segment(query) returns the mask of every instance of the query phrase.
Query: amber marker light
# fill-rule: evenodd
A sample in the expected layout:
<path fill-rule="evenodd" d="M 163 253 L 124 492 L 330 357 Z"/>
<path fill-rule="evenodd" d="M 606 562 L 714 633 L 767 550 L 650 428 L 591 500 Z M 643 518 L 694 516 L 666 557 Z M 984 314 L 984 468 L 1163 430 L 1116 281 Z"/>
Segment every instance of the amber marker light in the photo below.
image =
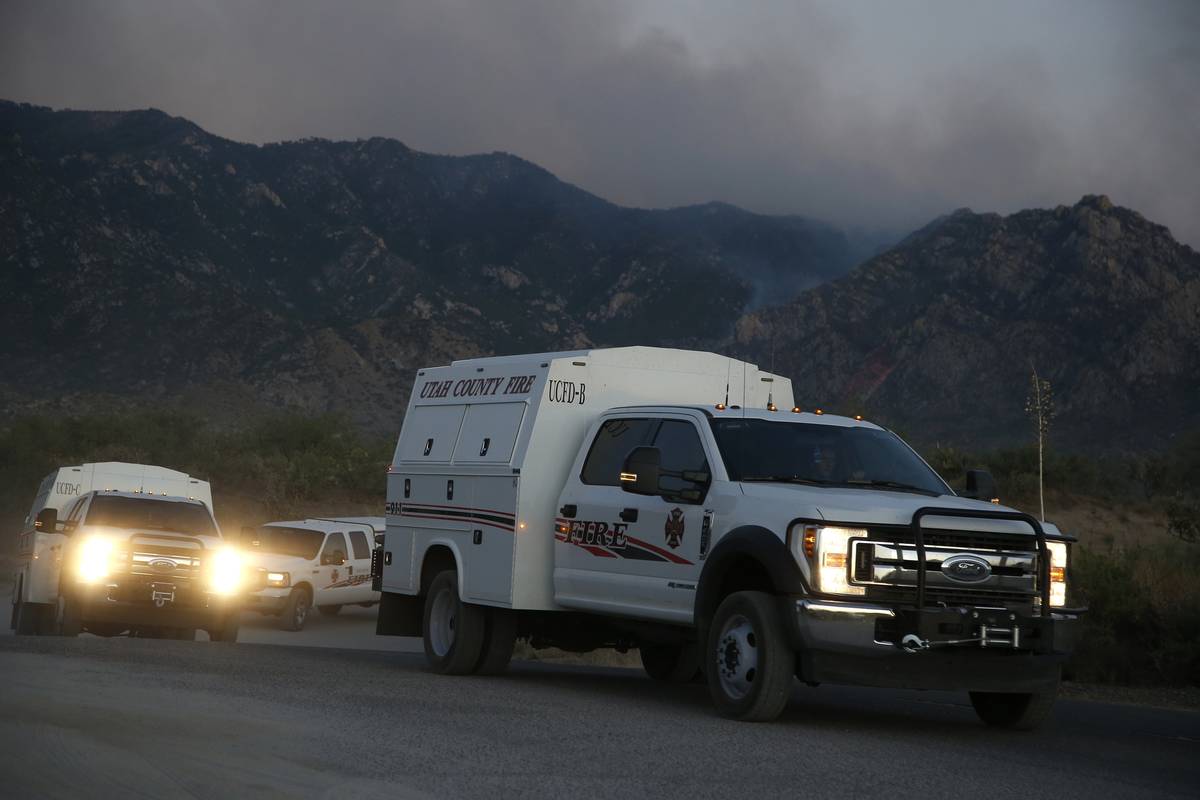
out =
<path fill-rule="evenodd" d="M 824 411 L 822 409 L 818 408 L 816 409 L 815 409 L 813 413 L 817 415 L 823 415 Z"/>
<path fill-rule="evenodd" d="M 863 420 L 863 416 L 859 414 L 852 417 L 857 421 L 861 421 Z"/>
<path fill-rule="evenodd" d="M 817 531 L 815 527 L 806 527 L 803 536 L 803 549 L 806 556 L 810 558 L 814 557 L 816 549 L 816 545 Z"/>
<path fill-rule="evenodd" d="M 769 412 L 773 412 L 777 411 L 777 406 L 773 403 L 768 403 L 767 407 L 766 407 Z"/>
<path fill-rule="evenodd" d="M 802 413 L 802 408 L 798 406 L 795 406 L 791 409 L 792 413 Z"/>
<path fill-rule="evenodd" d="M 715 409 L 719 411 L 722 411 L 726 409 L 726 404 L 722 403 L 718 403 L 715 405 Z"/>

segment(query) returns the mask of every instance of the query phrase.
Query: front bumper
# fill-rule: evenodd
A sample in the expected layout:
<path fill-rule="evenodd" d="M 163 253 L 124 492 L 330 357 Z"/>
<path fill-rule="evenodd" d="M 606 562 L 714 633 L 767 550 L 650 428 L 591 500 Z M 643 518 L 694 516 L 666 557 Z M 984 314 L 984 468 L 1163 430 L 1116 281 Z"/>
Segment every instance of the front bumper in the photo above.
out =
<path fill-rule="evenodd" d="M 72 588 L 72 598 L 79 603 L 82 622 L 119 624 L 131 627 L 150 627 L 155 626 L 212 629 L 221 627 L 230 615 L 240 612 L 241 597 L 223 597 L 177 585 L 172 592 L 176 599 L 155 604 L 153 584 L 149 587 L 136 582 L 131 584 L 111 583 L 99 585 L 82 585 Z"/>
<path fill-rule="evenodd" d="M 243 607 L 248 610 L 258 611 L 262 613 L 279 614 L 286 604 L 292 588 L 283 588 L 271 587 L 252 592 L 245 596 Z"/>
<path fill-rule="evenodd" d="M 1061 664 L 1073 649 L 1078 629 L 1078 614 L 1065 611 L 1045 618 L 1008 610 L 966 607 L 913 609 L 857 602 L 828 601 L 799 597 L 785 598 L 787 617 L 792 623 L 792 639 L 798 653 L 798 673 L 805 681 L 923 689 L 963 689 L 985 691 L 1030 691 L 1057 680 Z"/>

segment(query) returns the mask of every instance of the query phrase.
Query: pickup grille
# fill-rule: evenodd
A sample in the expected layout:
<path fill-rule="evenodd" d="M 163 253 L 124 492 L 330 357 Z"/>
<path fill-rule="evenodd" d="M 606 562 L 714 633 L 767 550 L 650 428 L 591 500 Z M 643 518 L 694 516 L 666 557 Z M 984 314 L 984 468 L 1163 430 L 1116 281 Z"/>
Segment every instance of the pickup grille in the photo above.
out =
<path fill-rule="evenodd" d="M 922 534 L 925 553 L 925 607 L 978 606 L 1030 610 L 1038 596 L 1039 562 L 1035 537 L 966 530 L 925 529 Z M 869 539 L 853 541 L 851 556 L 852 579 L 855 583 L 865 586 L 867 600 L 898 604 L 915 604 L 918 592 L 918 575 L 921 566 L 911 530 L 880 529 L 869 531 Z M 965 583 L 943 574 L 941 567 L 945 560 L 964 553 L 975 556 L 987 563 L 990 569 L 987 577 L 975 583 Z"/>

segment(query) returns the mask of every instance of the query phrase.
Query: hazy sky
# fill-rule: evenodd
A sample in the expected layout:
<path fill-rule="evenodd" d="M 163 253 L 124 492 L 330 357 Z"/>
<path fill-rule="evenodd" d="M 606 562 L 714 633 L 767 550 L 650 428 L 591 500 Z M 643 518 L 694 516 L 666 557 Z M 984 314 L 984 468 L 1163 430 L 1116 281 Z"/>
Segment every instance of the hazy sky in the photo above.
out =
<path fill-rule="evenodd" d="M 530 159 L 584 188 L 623 204 L 664 207 L 720 199 L 762 212 L 804 214 L 851 226 L 906 229 L 959 206 L 994 212 L 1075 202 L 1084 193 L 1103 193 L 1172 228 L 1177 237 L 1200 246 L 1200 0 L 1042 0 L 1038 2 L 804 2 L 783 0 L 618 2 L 537 1 L 183 2 L 160 0 L 77 3 L 4 1 L 0 6 L 0 97 L 58 107 L 97 109 L 161 108 L 229 138 L 258 142 L 314 136 L 333 138 L 394 137 L 419 150 L 458 154 L 502 149 Z"/>

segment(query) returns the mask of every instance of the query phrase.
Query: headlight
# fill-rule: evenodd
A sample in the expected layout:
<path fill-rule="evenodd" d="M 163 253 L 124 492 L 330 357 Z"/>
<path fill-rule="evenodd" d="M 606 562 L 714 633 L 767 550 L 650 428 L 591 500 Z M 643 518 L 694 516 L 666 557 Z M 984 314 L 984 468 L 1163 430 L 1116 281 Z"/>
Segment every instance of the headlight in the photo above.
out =
<path fill-rule="evenodd" d="M 268 586 L 277 587 L 286 587 L 290 585 L 290 574 L 286 572 L 267 572 L 266 578 Z"/>
<path fill-rule="evenodd" d="M 232 595 L 241 588 L 243 567 L 241 555 L 230 547 L 215 551 L 212 557 L 209 578 L 212 591 L 220 595 Z"/>
<path fill-rule="evenodd" d="M 1047 546 L 1051 555 L 1050 576 L 1050 607 L 1062 607 L 1066 605 L 1067 584 L 1068 546 L 1066 542 L 1056 541 L 1048 541 Z"/>
<path fill-rule="evenodd" d="M 850 557 L 850 541 L 855 538 L 866 538 L 866 530 L 837 527 L 799 524 L 789 529 L 788 542 L 789 549 L 798 564 L 810 564 L 815 589 L 824 593 L 850 595 L 865 595 L 865 587 L 851 585 L 849 581 Z"/>
<path fill-rule="evenodd" d="M 114 549 L 114 543 L 112 539 L 99 536 L 91 536 L 81 542 L 77 553 L 76 568 L 76 575 L 79 580 L 86 583 L 95 583 L 107 577 L 111 570 L 111 565 Z"/>

